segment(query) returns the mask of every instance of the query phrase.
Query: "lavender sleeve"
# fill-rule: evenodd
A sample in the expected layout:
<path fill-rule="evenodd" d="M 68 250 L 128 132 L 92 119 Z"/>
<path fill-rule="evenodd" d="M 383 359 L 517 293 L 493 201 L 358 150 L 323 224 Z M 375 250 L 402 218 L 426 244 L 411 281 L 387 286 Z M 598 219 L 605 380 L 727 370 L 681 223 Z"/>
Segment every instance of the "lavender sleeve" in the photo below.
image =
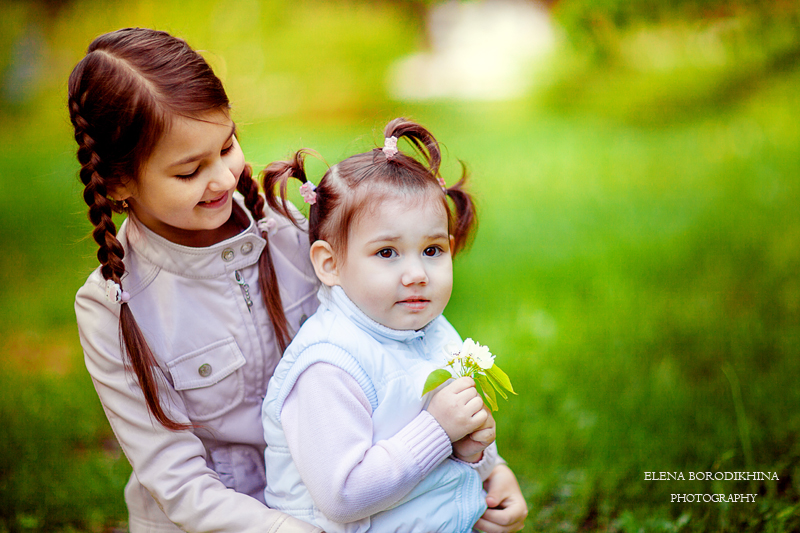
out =
<path fill-rule="evenodd" d="M 372 413 L 369 401 L 354 378 L 339 368 L 326 363 L 315 363 L 303 372 L 284 403 L 281 419 L 292 457 L 302 478 L 317 506 L 329 519 L 344 523 L 370 516 L 388 508 L 401 499 L 443 460 L 453 452 L 446 433 L 432 416 L 425 410 L 391 438 L 372 443 Z"/>

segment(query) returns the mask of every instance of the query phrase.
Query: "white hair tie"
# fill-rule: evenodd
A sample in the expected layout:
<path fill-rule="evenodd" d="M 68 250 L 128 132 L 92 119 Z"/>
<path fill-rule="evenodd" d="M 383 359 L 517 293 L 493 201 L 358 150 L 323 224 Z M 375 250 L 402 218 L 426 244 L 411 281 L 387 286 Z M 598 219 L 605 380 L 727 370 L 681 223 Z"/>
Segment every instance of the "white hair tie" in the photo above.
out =
<path fill-rule="evenodd" d="M 105 285 L 105 294 L 108 301 L 117 304 L 127 303 L 130 299 L 130 295 L 127 291 L 123 291 L 120 285 L 109 278 Z"/>

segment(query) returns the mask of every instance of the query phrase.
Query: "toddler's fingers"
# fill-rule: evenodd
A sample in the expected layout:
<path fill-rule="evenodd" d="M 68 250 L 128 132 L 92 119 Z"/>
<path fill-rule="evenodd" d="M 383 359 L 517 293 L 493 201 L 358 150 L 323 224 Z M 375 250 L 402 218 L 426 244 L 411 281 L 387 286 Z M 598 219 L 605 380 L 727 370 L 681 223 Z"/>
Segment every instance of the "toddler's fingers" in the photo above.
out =
<path fill-rule="evenodd" d="M 475 384 L 474 379 L 468 376 L 464 376 L 456 379 L 447 386 L 445 388 L 450 390 L 453 394 L 459 394 L 471 388 L 475 389 Z"/>
<path fill-rule="evenodd" d="M 471 439 L 477 442 L 487 446 L 493 442 L 496 438 L 496 431 L 494 427 L 477 430 L 470 435 Z"/>
<path fill-rule="evenodd" d="M 472 417 L 473 422 L 477 424 L 476 429 L 484 425 L 488 421 L 489 416 L 484 408 L 483 401 L 478 395 L 476 398 L 474 398 L 467 404 L 470 409 L 474 409 Z"/>
<path fill-rule="evenodd" d="M 488 414 L 485 412 L 483 400 L 479 394 L 475 391 L 474 395 L 466 401 L 466 407 L 471 411 L 473 418 L 480 416 L 481 424 L 482 424 L 488 420 Z M 483 411 L 483 414 L 481 415 L 480 411 Z"/>

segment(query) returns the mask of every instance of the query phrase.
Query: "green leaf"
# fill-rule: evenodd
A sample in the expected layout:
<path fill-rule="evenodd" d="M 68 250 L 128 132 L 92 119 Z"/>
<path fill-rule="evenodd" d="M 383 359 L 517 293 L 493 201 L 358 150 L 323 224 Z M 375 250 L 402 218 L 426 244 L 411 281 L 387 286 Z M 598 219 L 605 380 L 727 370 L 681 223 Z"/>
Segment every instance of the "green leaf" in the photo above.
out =
<path fill-rule="evenodd" d="M 444 369 L 438 369 L 431 372 L 426 381 L 422 392 L 422 396 L 435 389 L 439 386 L 447 381 L 447 380 L 453 378 L 450 372 Z"/>
<path fill-rule="evenodd" d="M 494 379 L 497 383 L 510 392 L 516 395 L 511 384 L 510 380 L 506 374 L 495 364 L 490 368 L 491 369 L 486 370 L 487 375 Z"/>
<path fill-rule="evenodd" d="M 479 374 L 474 377 L 479 392 L 481 392 L 486 404 L 488 404 L 492 411 L 497 411 L 498 409 L 496 398 L 492 384 L 489 381 L 484 375 Z"/>
<path fill-rule="evenodd" d="M 502 398 L 507 400 L 507 395 L 504 391 L 502 385 L 497 382 L 491 375 L 487 374 L 486 376 L 489 381 L 493 386 L 496 391 Z"/>

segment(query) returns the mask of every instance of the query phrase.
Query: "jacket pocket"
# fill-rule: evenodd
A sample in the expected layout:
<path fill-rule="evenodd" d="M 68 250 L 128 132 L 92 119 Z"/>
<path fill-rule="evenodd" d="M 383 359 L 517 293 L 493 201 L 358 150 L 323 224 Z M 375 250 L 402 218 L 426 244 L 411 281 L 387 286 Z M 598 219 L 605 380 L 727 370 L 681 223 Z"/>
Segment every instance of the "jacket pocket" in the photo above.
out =
<path fill-rule="evenodd" d="M 245 363 L 245 359 L 233 337 L 214 343 L 203 348 L 183 355 L 167 363 L 174 387 L 184 400 L 189 418 L 194 421 L 205 421 L 221 416 L 240 404 L 244 396 L 244 385 L 240 369 Z"/>

